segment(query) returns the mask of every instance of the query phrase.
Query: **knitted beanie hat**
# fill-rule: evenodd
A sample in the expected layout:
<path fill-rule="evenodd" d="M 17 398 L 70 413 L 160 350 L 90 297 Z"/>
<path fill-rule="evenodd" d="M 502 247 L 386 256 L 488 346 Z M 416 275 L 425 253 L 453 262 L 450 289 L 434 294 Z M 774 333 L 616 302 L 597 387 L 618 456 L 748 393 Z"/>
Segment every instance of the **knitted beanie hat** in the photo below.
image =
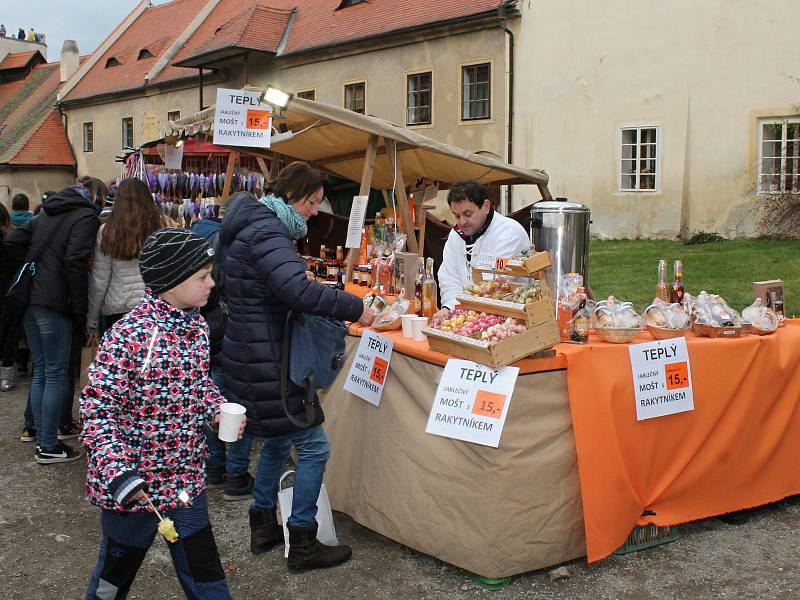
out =
<path fill-rule="evenodd" d="M 163 228 L 150 235 L 145 242 L 139 257 L 139 268 L 144 284 L 153 294 L 159 294 L 173 288 L 213 261 L 214 257 L 214 250 L 203 237 L 186 229 L 174 228 Z"/>

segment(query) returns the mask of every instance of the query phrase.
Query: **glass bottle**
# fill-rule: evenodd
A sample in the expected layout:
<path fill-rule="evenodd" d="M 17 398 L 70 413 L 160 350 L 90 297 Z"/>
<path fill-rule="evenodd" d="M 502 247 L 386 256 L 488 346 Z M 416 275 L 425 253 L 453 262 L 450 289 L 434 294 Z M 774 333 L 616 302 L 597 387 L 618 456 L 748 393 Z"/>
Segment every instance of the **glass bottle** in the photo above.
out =
<path fill-rule="evenodd" d="M 336 247 L 335 256 L 335 260 L 341 262 L 342 262 L 344 258 L 343 248 L 342 246 L 338 246 Z"/>
<path fill-rule="evenodd" d="M 327 258 L 327 254 L 326 247 L 324 244 L 320 246 L 320 257 L 323 261 Z"/>
<path fill-rule="evenodd" d="M 676 303 L 683 304 L 685 289 L 683 282 L 683 269 L 681 260 L 676 260 L 674 263 L 674 280 L 670 292 L 670 303 Z"/>
<path fill-rule="evenodd" d="M 432 319 L 434 314 L 438 311 L 438 286 L 434 276 L 434 262 L 433 258 L 426 259 L 425 276 L 423 281 L 422 300 L 422 316 Z"/>
<path fill-rule="evenodd" d="M 577 343 L 587 343 L 589 334 L 590 317 L 587 305 L 587 295 L 584 287 L 578 287 L 578 293 L 580 300 L 572 320 L 572 324 L 570 341 Z"/>
<path fill-rule="evenodd" d="M 782 298 L 779 298 L 777 292 L 771 290 L 768 294 L 768 298 L 769 300 L 768 305 L 776 314 L 781 321 L 785 318 L 784 309 L 784 303 Z"/>
<path fill-rule="evenodd" d="M 423 287 L 425 276 L 425 261 L 424 257 L 419 257 L 417 265 L 417 273 L 415 279 L 415 301 L 414 312 L 419 316 L 423 316 L 423 308 L 424 304 L 423 299 Z"/>
<path fill-rule="evenodd" d="M 660 259 L 658 267 L 658 281 L 655 293 L 655 298 L 659 299 L 665 302 L 670 302 L 670 291 L 666 282 L 667 262 L 665 259 Z"/>

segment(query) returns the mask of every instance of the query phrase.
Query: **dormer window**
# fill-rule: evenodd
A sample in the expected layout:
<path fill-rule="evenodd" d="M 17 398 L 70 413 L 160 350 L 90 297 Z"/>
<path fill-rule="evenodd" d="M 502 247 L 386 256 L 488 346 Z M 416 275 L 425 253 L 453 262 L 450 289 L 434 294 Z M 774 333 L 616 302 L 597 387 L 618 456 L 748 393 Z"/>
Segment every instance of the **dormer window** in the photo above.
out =
<path fill-rule="evenodd" d="M 137 59 L 137 60 L 141 60 L 154 57 L 154 55 L 146 48 L 142 48 L 139 52 Z"/>
<path fill-rule="evenodd" d="M 108 68 L 117 66 L 121 65 L 120 61 L 119 61 L 114 57 L 110 57 L 106 62 L 105 68 Z"/>
<path fill-rule="evenodd" d="M 341 2 L 337 9 L 337 10 L 342 9 L 359 4 L 364 3 L 367 1 L 365 0 L 341 0 Z"/>

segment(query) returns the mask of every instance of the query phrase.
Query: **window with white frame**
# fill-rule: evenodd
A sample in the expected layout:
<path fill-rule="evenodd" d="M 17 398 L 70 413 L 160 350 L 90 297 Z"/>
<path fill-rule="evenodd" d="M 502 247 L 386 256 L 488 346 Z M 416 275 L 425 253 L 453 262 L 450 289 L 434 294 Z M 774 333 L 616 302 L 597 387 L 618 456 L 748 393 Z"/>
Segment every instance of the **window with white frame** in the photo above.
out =
<path fill-rule="evenodd" d="M 134 128 L 133 117 L 126 117 L 122 119 L 122 136 L 121 136 L 123 148 L 129 147 L 133 147 L 134 140 L 133 139 L 133 134 Z"/>
<path fill-rule="evenodd" d="M 361 114 L 365 114 L 366 91 L 366 86 L 365 82 L 359 82 L 357 83 L 347 84 L 344 89 L 345 95 L 344 108 Z"/>
<path fill-rule="evenodd" d="M 490 63 L 485 63 L 465 66 L 462 67 L 462 91 L 461 95 L 462 107 L 461 120 L 470 120 L 487 119 L 491 117 L 491 86 L 490 81 L 491 67 Z"/>
<path fill-rule="evenodd" d="M 94 133 L 93 128 L 93 122 L 83 122 L 83 152 L 93 152 Z"/>
<path fill-rule="evenodd" d="M 416 73 L 407 75 L 407 125 L 412 125 L 431 124 L 432 120 L 431 112 L 432 98 L 432 72 L 426 72 Z"/>
<path fill-rule="evenodd" d="M 643 127 L 625 127 L 621 129 L 619 184 L 619 191 L 657 191 L 659 170 L 658 147 L 658 140 L 659 128 L 655 126 L 647 126 Z"/>
<path fill-rule="evenodd" d="M 800 117 L 767 118 L 759 121 L 758 193 L 800 193 Z"/>

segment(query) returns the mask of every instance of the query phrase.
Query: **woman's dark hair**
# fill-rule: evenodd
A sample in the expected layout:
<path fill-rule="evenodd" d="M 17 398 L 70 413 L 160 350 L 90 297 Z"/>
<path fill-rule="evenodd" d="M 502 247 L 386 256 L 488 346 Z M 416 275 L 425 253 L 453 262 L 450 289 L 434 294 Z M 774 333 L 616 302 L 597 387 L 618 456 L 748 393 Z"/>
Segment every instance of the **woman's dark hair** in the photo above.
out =
<path fill-rule="evenodd" d="M 488 189 L 482 184 L 473 180 L 468 180 L 464 181 L 459 181 L 454 183 L 448 193 L 447 201 L 450 206 L 455 202 L 467 200 L 472 202 L 481 208 L 488 197 Z"/>
<path fill-rule="evenodd" d="M 0 229 L 4 231 L 9 231 L 12 227 L 9 213 L 7 209 L 4 205 L 0 203 Z"/>
<path fill-rule="evenodd" d="M 14 211 L 28 211 L 30 204 L 29 199 L 27 195 L 23 193 L 19 193 L 13 196 L 11 204 L 11 209 Z"/>
<path fill-rule="evenodd" d="M 132 260 L 138 257 L 144 243 L 150 234 L 161 228 L 161 217 L 147 185 L 139 179 L 130 178 L 122 180 L 117 189 L 116 198 L 113 209 L 103 230 L 100 249 L 105 254 L 114 259 L 125 260 Z"/>
<path fill-rule="evenodd" d="M 272 185 L 271 191 L 274 195 L 282 198 L 288 203 L 294 203 L 312 194 L 325 184 L 327 177 L 301 160 L 290 164 L 280 171 Z"/>
<path fill-rule="evenodd" d="M 108 191 L 106 184 L 102 181 L 96 178 L 88 176 L 83 176 L 78 179 L 78 182 L 91 193 L 93 202 L 98 206 L 103 208 Z"/>

